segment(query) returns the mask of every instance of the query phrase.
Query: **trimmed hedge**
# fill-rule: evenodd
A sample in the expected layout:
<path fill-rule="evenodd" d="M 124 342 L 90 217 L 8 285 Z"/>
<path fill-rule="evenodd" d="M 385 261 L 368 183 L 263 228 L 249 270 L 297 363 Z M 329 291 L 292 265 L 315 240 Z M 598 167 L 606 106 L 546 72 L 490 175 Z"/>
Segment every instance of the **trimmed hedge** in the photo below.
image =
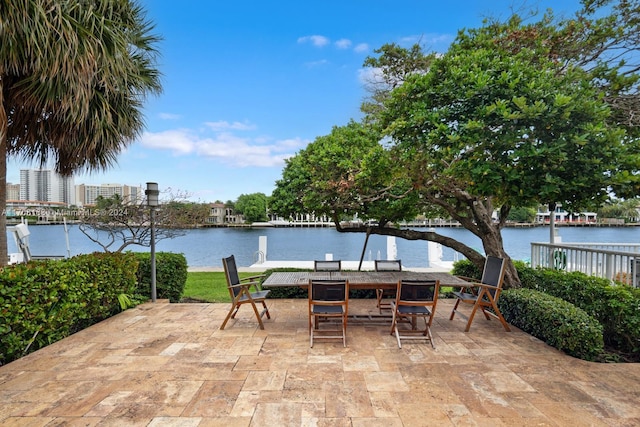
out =
<path fill-rule="evenodd" d="M 180 254 L 165 252 L 156 253 L 156 295 L 158 299 L 168 299 L 173 303 L 179 302 L 183 294 L 187 278 L 187 262 L 184 255 Z M 138 283 L 136 293 L 151 298 L 151 260 L 150 253 L 134 253 L 139 263 L 137 271 L 137 281 Z"/>
<path fill-rule="evenodd" d="M 600 322 L 603 327 L 605 344 L 621 352 L 638 355 L 640 351 L 640 290 L 624 285 L 612 285 L 609 280 L 588 275 L 578 272 L 567 272 L 548 269 L 535 269 L 527 267 L 517 269 L 523 287 L 538 290 L 572 303 L 586 312 Z"/>
<path fill-rule="evenodd" d="M 498 306 L 507 322 L 544 341 L 548 344 L 572 356 L 585 360 L 594 360 L 602 353 L 604 346 L 602 325 L 583 310 L 568 302 L 542 292 L 530 289 L 510 289 L 502 292 L 498 302 Z"/>
<path fill-rule="evenodd" d="M 515 265 L 523 288 L 540 291 L 568 302 L 581 309 L 602 324 L 604 344 L 610 349 L 627 355 L 634 360 L 640 359 L 640 290 L 624 285 L 612 285 L 609 280 L 588 275 L 578 272 L 568 272 L 560 270 L 539 268 L 534 269 L 521 262 L 515 261 Z M 480 277 L 480 273 L 469 260 L 461 260 L 454 264 L 453 274 L 474 277 Z"/>
<path fill-rule="evenodd" d="M 5 267 L 0 272 L 0 364 L 6 363 L 48 345 L 91 325 L 109 317 L 121 310 L 121 299 L 129 300 L 135 294 L 137 261 L 133 255 L 117 253 L 95 253 L 87 255 L 81 255 L 65 260 L 33 261 L 29 263 Z"/>

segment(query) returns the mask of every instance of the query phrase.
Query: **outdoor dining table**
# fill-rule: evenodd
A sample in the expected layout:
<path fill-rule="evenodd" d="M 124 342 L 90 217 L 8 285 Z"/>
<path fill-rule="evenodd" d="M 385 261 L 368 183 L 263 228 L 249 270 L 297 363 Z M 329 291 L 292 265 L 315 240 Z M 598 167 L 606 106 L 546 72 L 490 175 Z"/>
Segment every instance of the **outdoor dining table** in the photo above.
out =
<path fill-rule="evenodd" d="M 297 287 L 308 289 L 309 279 L 349 280 L 349 290 L 362 289 L 397 289 L 399 279 L 412 280 L 440 280 L 440 286 L 452 286 L 457 287 L 468 286 L 469 282 L 446 272 L 432 272 L 390 271 L 379 272 L 371 271 L 346 271 L 324 272 L 297 272 L 273 272 L 262 284 L 262 288 Z M 366 321 L 388 321 L 391 317 L 391 313 L 376 313 L 372 312 L 362 313 L 349 312 L 349 318 L 353 320 Z"/>
<path fill-rule="evenodd" d="M 310 279 L 324 279 L 349 280 L 349 289 L 396 289 L 399 279 L 412 280 L 440 280 L 440 286 L 451 286 L 455 287 L 468 286 L 468 282 L 449 273 L 443 272 L 422 272 L 402 271 L 398 272 L 350 271 L 322 272 L 274 272 L 261 284 L 265 288 L 290 287 L 296 287 L 307 288 Z"/>

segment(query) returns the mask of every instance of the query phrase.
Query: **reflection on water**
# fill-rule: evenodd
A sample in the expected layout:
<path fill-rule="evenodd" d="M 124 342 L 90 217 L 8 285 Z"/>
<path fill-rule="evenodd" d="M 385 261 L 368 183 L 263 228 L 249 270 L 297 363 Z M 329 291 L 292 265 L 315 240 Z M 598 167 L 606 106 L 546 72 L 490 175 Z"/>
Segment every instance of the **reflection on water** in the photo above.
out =
<path fill-rule="evenodd" d="M 158 241 L 157 251 L 184 253 L 189 266 L 222 266 L 220 259 L 234 253 L 240 266 L 249 266 L 257 260 L 259 236 L 267 236 L 267 260 L 303 260 L 324 259 L 326 254 L 331 253 L 334 259 L 359 260 L 362 254 L 366 235 L 359 233 L 340 233 L 332 228 L 258 228 L 253 229 L 211 228 L 207 229 L 188 230 L 185 235 L 174 239 Z M 640 227 L 560 227 L 559 232 L 563 242 L 584 242 L 637 243 L 640 239 Z M 64 225 L 30 226 L 30 247 L 33 255 L 67 255 L 67 249 Z M 530 255 L 530 242 L 549 242 L 549 227 L 536 227 L 532 228 L 507 228 L 503 230 L 504 247 L 513 259 L 528 259 Z M 396 238 L 397 256 L 408 267 L 424 267 L 428 265 L 426 241 L 408 241 Z M 73 225 L 68 225 L 69 251 L 71 255 L 101 251 L 100 246 L 92 242 Z M 387 258 L 387 237 L 371 235 L 364 253 L 364 260 Z M 437 232 L 463 242 L 471 247 L 482 251 L 481 241 L 464 228 L 437 228 Z M 454 260 L 454 251 L 443 247 L 443 260 Z M 8 234 L 9 253 L 17 251 L 12 235 Z M 130 246 L 131 251 L 148 252 L 149 248 Z"/>

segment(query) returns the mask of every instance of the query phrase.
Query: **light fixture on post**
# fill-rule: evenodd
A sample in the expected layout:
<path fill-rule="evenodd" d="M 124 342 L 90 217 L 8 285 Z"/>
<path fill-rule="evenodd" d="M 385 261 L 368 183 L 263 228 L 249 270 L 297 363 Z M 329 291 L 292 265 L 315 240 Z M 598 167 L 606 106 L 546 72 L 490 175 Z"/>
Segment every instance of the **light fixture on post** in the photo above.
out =
<path fill-rule="evenodd" d="M 151 300 L 155 303 L 157 298 L 156 285 L 156 268 L 155 245 L 155 210 L 159 205 L 159 192 L 157 183 L 147 182 L 147 187 L 145 193 L 147 200 L 147 205 L 150 209 L 150 245 L 151 255 L 150 253 L 151 261 Z"/>

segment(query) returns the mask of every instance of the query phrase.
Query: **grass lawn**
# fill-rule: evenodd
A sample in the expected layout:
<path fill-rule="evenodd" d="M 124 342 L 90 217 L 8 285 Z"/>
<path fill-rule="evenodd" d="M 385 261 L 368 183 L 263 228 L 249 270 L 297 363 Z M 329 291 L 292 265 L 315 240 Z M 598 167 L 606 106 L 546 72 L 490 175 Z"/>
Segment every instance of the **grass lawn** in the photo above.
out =
<path fill-rule="evenodd" d="M 225 276 L 225 272 L 188 272 L 187 279 L 182 298 L 196 300 L 204 302 L 230 302 L 230 298 Z M 239 273 L 240 278 L 256 275 L 256 273 Z"/>
<path fill-rule="evenodd" d="M 183 298 L 193 300 L 205 302 L 230 302 L 229 292 L 228 291 L 224 272 L 188 272 L 187 279 L 183 294 Z M 452 289 L 448 287 L 441 288 L 440 297 L 448 297 Z M 256 273 L 239 273 L 241 278 L 256 275 Z"/>

